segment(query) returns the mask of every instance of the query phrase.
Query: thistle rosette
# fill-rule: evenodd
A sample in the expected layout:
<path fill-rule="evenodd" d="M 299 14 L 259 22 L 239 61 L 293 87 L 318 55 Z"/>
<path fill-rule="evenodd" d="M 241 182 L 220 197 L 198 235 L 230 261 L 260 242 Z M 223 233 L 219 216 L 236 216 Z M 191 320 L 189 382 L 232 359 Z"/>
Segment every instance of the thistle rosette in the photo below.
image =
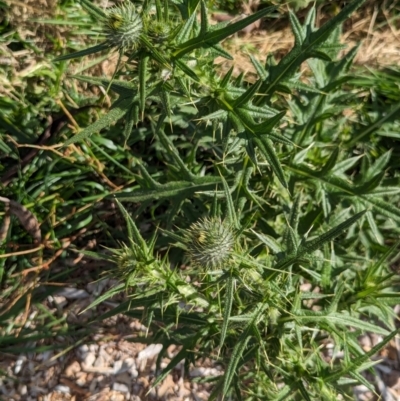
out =
<path fill-rule="evenodd" d="M 104 25 L 103 30 L 106 36 L 106 40 L 110 47 L 116 47 L 119 49 L 123 49 L 135 47 L 138 43 L 139 37 L 143 30 L 143 25 L 142 16 L 137 11 L 135 6 L 131 3 L 127 3 L 123 5 L 112 7 L 107 11 L 107 15 L 104 21 Z"/>
<path fill-rule="evenodd" d="M 220 268 L 228 262 L 232 254 L 235 241 L 235 236 L 233 230 L 232 225 L 218 218 L 204 218 L 192 224 L 189 229 L 185 231 L 185 237 L 188 255 L 193 265 L 199 267 L 207 269 L 216 269 Z"/>

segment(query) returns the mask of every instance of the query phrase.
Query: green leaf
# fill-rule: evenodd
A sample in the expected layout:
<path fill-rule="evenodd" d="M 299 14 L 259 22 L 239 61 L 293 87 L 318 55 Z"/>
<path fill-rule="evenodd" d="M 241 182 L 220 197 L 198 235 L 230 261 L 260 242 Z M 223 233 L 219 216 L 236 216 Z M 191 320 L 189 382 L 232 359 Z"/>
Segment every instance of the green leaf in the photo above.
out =
<path fill-rule="evenodd" d="M 304 37 L 303 28 L 300 23 L 295 14 L 290 10 L 289 13 L 289 18 L 294 36 L 295 38 L 295 46 L 300 46 L 302 45 L 305 38 Z"/>
<path fill-rule="evenodd" d="M 214 189 L 216 184 L 221 182 L 220 177 L 212 177 L 215 179 L 201 184 L 193 184 L 192 182 L 180 181 L 171 182 L 165 185 L 161 185 L 156 189 L 141 189 L 126 193 L 121 192 L 115 195 L 120 201 L 141 202 L 148 200 L 152 200 L 173 198 L 177 196 L 193 196 L 196 192 Z"/>
<path fill-rule="evenodd" d="M 225 370 L 223 386 L 221 391 L 223 398 L 227 395 L 233 379 L 236 373 L 236 369 L 251 338 L 252 328 L 255 323 L 259 318 L 260 314 L 265 310 L 267 304 L 259 304 L 253 314 L 252 320 L 248 323 L 243 332 L 240 336 L 233 350 L 230 358 L 229 363 Z"/>
<path fill-rule="evenodd" d="M 233 58 L 230 53 L 229 53 L 219 44 L 214 44 L 209 47 L 215 55 L 222 57 L 223 57 L 229 60 L 233 60 Z"/>
<path fill-rule="evenodd" d="M 365 214 L 366 211 L 361 211 L 363 212 L 358 213 L 337 226 L 333 228 L 327 232 L 321 235 L 316 239 L 308 241 L 304 244 L 300 246 L 295 254 L 291 254 L 287 256 L 282 260 L 277 263 L 274 267 L 276 269 L 282 269 L 291 265 L 295 263 L 305 255 L 313 252 L 322 246 L 323 244 L 332 240 L 339 235 L 348 228 L 361 217 Z"/>
<path fill-rule="evenodd" d="M 128 111 L 126 115 L 126 120 L 124 128 L 123 133 L 125 140 L 125 142 L 127 142 L 131 134 L 133 127 L 136 122 L 138 118 L 138 113 L 139 109 L 137 104 L 133 103 L 135 104 L 132 104 Z"/>
<path fill-rule="evenodd" d="M 194 13 L 189 17 L 191 18 L 187 19 L 185 23 L 179 31 L 175 39 L 175 40 L 178 45 L 182 43 L 183 42 L 188 41 L 191 35 L 194 23 L 196 20 L 196 13 Z"/>
<path fill-rule="evenodd" d="M 260 151 L 264 156 L 267 160 L 271 167 L 273 171 L 283 186 L 287 189 L 288 187 L 284 173 L 282 167 L 276 154 L 273 148 L 272 142 L 266 137 L 263 136 L 259 138 L 253 138 L 253 140 L 257 145 Z"/>
<path fill-rule="evenodd" d="M 61 56 L 56 57 L 53 61 L 53 62 L 57 62 L 76 58 L 82 57 L 102 51 L 106 50 L 110 50 L 110 45 L 106 42 L 104 42 L 99 44 L 92 47 L 68 54 Z"/>
<path fill-rule="evenodd" d="M 385 123 L 392 120 L 394 118 L 400 118 L 400 104 L 394 106 L 389 110 L 379 119 L 373 123 L 368 125 L 368 127 L 361 129 L 354 134 L 350 141 L 344 145 L 349 148 L 352 147 L 365 137 L 368 136 L 379 129 Z"/>
<path fill-rule="evenodd" d="M 149 58 L 146 54 L 145 56 L 144 56 L 140 59 L 139 66 L 139 108 L 141 116 L 143 117 L 145 107 L 146 97 L 146 92 L 147 70 L 147 66 Z"/>
<path fill-rule="evenodd" d="M 222 174 L 221 175 L 221 181 L 223 185 L 225 195 L 227 210 L 229 222 L 237 229 L 239 229 L 240 225 L 237 217 L 234 205 L 231 195 L 229 187 L 227 183 Z"/>
<path fill-rule="evenodd" d="M 200 79 L 192 69 L 188 67 L 184 60 L 175 60 L 175 62 L 176 66 L 180 68 L 183 72 L 195 81 L 200 83 Z"/>
<path fill-rule="evenodd" d="M 354 0 L 342 9 L 340 13 L 326 22 L 321 28 L 316 31 L 309 33 L 301 46 L 297 42 L 293 48 L 286 56 L 282 58 L 278 65 L 271 67 L 269 77 L 261 87 L 259 92 L 268 94 L 270 98 L 279 84 L 286 79 L 288 79 L 307 58 L 313 57 L 313 53 L 318 56 L 318 46 L 324 43 L 335 30 L 346 20 L 348 16 L 364 3 L 366 0 Z M 259 103 L 267 101 L 267 99 L 260 98 Z"/>
<path fill-rule="evenodd" d="M 139 231 L 132 218 L 124 207 L 121 203 L 117 198 L 115 198 L 115 202 L 116 202 L 124 218 L 127 225 L 128 233 L 128 238 L 139 246 L 142 252 L 146 254 L 149 252 L 146 242 L 141 235 Z"/>
<path fill-rule="evenodd" d="M 370 332 L 384 335 L 388 335 L 388 331 L 379 326 L 369 323 L 365 321 L 348 315 L 343 313 L 331 312 L 332 313 L 324 312 L 318 312 L 306 310 L 302 310 L 300 311 L 292 312 L 291 311 L 292 315 L 290 319 L 294 319 L 302 324 L 307 323 L 314 323 L 329 322 L 330 325 L 348 327 L 356 328 L 361 330 L 364 332 Z"/>
<path fill-rule="evenodd" d="M 284 116 L 286 113 L 286 111 L 283 111 L 270 118 L 266 121 L 260 124 L 255 126 L 254 131 L 257 133 L 267 134 L 269 135 L 272 130 L 279 122 Z M 293 144 L 293 143 L 281 135 L 275 134 L 274 134 L 276 137 L 283 138 L 284 141 L 289 144 Z"/>
<path fill-rule="evenodd" d="M 250 58 L 253 65 L 257 73 L 262 81 L 266 80 L 268 76 L 267 72 L 262 64 L 252 55 L 250 55 Z"/>
<path fill-rule="evenodd" d="M 224 76 L 222 80 L 221 80 L 219 85 L 220 85 L 221 88 L 226 88 L 231 78 L 234 68 L 234 66 L 232 66 L 229 70 Z"/>
<path fill-rule="evenodd" d="M 333 190 L 340 191 L 342 195 L 350 198 L 355 197 L 366 206 L 372 207 L 378 212 L 396 221 L 400 222 L 400 209 L 392 203 L 386 202 L 381 199 L 375 198 L 371 195 L 359 195 L 355 188 L 342 179 L 331 175 L 324 177 L 320 177 L 317 173 L 305 166 L 301 166 L 287 165 L 287 168 L 294 173 L 302 177 L 313 178 L 319 180 L 324 183 Z"/>
<path fill-rule="evenodd" d="M 257 91 L 261 84 L 261 81 L 257 81 L 256 83 L 251 85 L 241 96 L 234 100 L 231 107 L 236 108 L 241 106 L 249 102 L 255 95 Z"/>
<path fill-rule="evenodd" d="M 95 85 L 103 86 L 105 88 L 109 88 L 124 98 L 131 96 L 132 98 L 137 92 L 137 87 L 138 86 L 126 81 L 115 80 L 115 79 L 111 80 L 102 78 L 92 77 L 77 75 L 72 75 L 71 78 L 72 78 Z"/>
<path fill-rule="evenodd" d="M 223 320 L 221 330 L 221 335 L 220 339 L 219 348 L 221 350 L 224 344 L 226 336 L 229 323 L 229 319 L 231 315 L 232 306 L 233 302 L 233 297 L 235 285 L 235 281 L 232 276 L 231 272 L 228 273 L 228 278 L 226 282 L 225 295 L 225 303 L 223 307 Z"/>
<path fill-rule="evenodd" d="M 107 114 L 103 116 L 97 121 L 81 131 L 77 134 L 67 140 L 64 144 L 64 146 L 68 146 L 74 143 L 81 141 L 104 128 L 114 123 L 124 116 L 128 111 L 132 103 L 132 99 L 122 99 L 124 100 L 119 100 L 115 103 L 113 108 Z"/>
<path fill-rule="evenodd" d="M 321 247 L 325 243 L 331 241 L 348 228 L 353 224 L 367 212 L 365 210 L 356 214 L 337 226 L 313 240 L 308 241 L 303 245 L 299 247 L 298 254 L 304 254 L 313 252 Z"/>
<path fill-rule="evenodd" d="M 204 36 L 208 33 L 209 29 L 208 15 L 208 11 L 205 2 L 202 0 L 201 1 L 201 21 L 200 32 L 200 36 Z"/>
<path fill-rule="evenodd" d="M 283 251 L 281 244 L 275 239 L 272 237 L 268 235 L 261 234 L 253 230 L 250 231 L 263 243 L 269 248 L 276 254 L 277 254 Z"/>
<path fill-rule="evenodd" d="M 276 7 L 268 7 L 253 14 L 239 21 L 229 25 L 227 27 L 209 32 L 204 35 L 200 34 L 199 36 L 188 41 L 178 46 L 178 47 L 174 54 L 174 58 L 177 59 L 181 58 L 183 55 L 188 53 L 196 49 L 204 47 L 206 48 L 217 44 L 229 36 L 243 29 L 254 22 L 272 12 Z"/>
<path fill-rule="evenodd" d="M 325 377 L 324 380 L 327 382 L 335 382 L 342 377 L 344 377 L 348 372 L 357 370 L 357 368 L 374 356 L 376 355 L 400 332 L 400 329 L 396 329 L 388 335 L 369 351 L 363 355 L 360 356 L 354 359 L 344 367 L 333 373 Z"/>
<path fill-rule="evenodd" d="M 152 389 L 153 388 L 162 382 L 175 367 L 183 360 L 188 356 L 189 350 L 189 346 L 185 345 L 171 360 L 168 364 L 163 370 L 162 372 L 155 380 L 151 385 Z"/>
<path fill-rule="evenodd" d="M 139 38 L 143 46 L 147 49 L 150 56 L 164 67 L 168 69 L 172 70 L 170 63 L 148 39 L 144 34 L 141 34 Z"/>
<path fill-rule="evenodd" d="M 321 176 L 325 176 L 326 175 L 335 167 L 339 154 L 339 148 L 335 148 L 328 160 L 318 174 Z"/>
<path fill-rule="evenodd" d="M 363 194 L 367 194 L 372 191 L 379 186 L 381 182 L 385 175 L 385 171 L 381 171 L 383 172 L 378 173 L 367 182 L 363 184 L 356 187 L 355 187 L 354 191 L 358 194 L 362 195 Z"/>
<path fill-rule="evenodd" d="M 107 15 L 105 11 L 95 5 L 92 1 L 88 0 L 79 0 L 79 1 L 86 10 L 94 17 L 101 20 L 107 18 Z"/>

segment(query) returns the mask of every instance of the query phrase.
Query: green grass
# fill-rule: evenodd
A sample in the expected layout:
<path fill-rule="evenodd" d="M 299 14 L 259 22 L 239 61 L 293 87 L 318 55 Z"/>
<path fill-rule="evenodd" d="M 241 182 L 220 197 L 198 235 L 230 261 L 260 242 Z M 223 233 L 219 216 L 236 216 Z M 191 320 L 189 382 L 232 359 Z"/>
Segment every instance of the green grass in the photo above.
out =
<path fill-rule="evenodd" d="M 126 298 L 119 306 L 96 318 L 94 324 L 118 313 L 140 320 L 149 327 L 147 342 L 163 343 L 162 356 L 170 344 L 180 345 L 181 350 L 155 381 L 159 382 L 183 359 L 187 366 L 208 356 L 224 367 L 224 376 L 215 379 L 213 398 L 337 400 L 338 394 L 350 395 L 353 383 L 368 384 L 361 373 L 371 368 L 370 358 L 397 334 L 393 306 L 399 302 L 399 278 L 391 268 L 397 256 L 400 221 L 397 131 L 400 123 L 398 69 L 382 71 L 355 70 L 351 65 L 358 48 L 350 49 L 338 59 L 340 26 L 364 1 L 355 0 L 320 28 L 315 28 L 313 8 L 302 25 L 293 13 L 289 14 L 295 40 L 294 48 L 278 61 L 270 55 L 261 60 L 251 59 L 259 76 L 255 82 L 218 71 L 213 63 L 216 56 L 230 57 L 218 43 L 251 22 L 275 12 L 265 8 L 249 18 L 227 26 L 209 27 L 205 4 L 186 0 L 172 8 L 155 2 L 154 14 L 147 12 L 140 33 L 118 40 L 132 26 L 119 24 L 121 17 L 105 13 L 86 0 L 81 1 L 87 13 L 79 5 L 64 3 L 58 12 L 79 25 L 78 35 L 88 33 L 87 46 L 72 33 L 66 33 L 66 52 L 23 79 L 24 92 L 14 88 L 12 65 L 2 75 L 9 80 L 8 95 L 0 97 L 4 112 L 0 119 L 2 174 L 19 165 L 2 189 L 2 196 L 26 206 L 38 220 L 42 237 L 39 250 L 15 212 L 2 243 L 0 269 L 2 291 L 0 349 L 19 353 L 21 345 L 38 338 L 47 347 L 58 333 L 84 338 L 92 326 L 82 329 L 52 317 L 42 302 L 58 288 L 44 283 L 71 283 L 71 273 L 82 268 L 78 264 L 64 270 L 52 269 L 55 263 L 64 263 L 95 238 L 98 248 L 84 252 L 87 258 L 105 258 L 110 270 L 104 273 L 121 283 L 94 301 L 91 308 L 120 292 Z M 114 77 L 95 76 L 79 58 L 70 63 L 81 71 L 70 77 L 66 61 L 117 45 L 121 59 Z M 49 138 L 26 165 L 20 165 L 48 125 L 50 115 L 55 122 Z M 367 354 L 357 343 L 358 335 L 374 331 L 384 339 Z M 4 26 L 0 42 L 13 41 L 30 48 L 10 26 Z M 25 305 L 40 311 L 33 326 L 24 327 Z M 343 352 L 344 358 L 327 358 L 323 351 L 325 342 L 334 343 L 334 350 Z M 299 71 L 304 62 L 308 65 L 307 75 L 302 77 Z M 90 273 L 94 281 L 104 272 L 94 269 Z M 98 25 L 89 32 L 91 13 Z M 101 30 L 100 18 L 107 19 L 106 30 Z M 111 252 L 107 257 L 101 250 L 105 245 Z M 65 107 L 73 116 L 64 118 Z M 60 46 L 54 46 L 53 51 L 60 54 Z"/>

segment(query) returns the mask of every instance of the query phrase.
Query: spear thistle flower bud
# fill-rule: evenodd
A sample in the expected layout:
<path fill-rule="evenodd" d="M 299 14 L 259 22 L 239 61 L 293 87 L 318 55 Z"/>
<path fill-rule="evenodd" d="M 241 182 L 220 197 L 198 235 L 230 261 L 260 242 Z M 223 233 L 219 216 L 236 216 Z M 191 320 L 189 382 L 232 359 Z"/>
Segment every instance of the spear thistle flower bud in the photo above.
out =
<path fill-rule="evenodd" d="M 107 11 L 107 15 L 104 21 L 104 32 L 107 38 L 107 41 L 111 47 L 115 47 L 122 49 L 132 47 L 136 45 L 143 28 L 143 24 L 141 16 L 137 12 L 135 7 L 132 3 L 128 3 L 121 6 L 116 6 L 111 8 Z"/>
<path fill-rule="evenodd" d="M 235 237 L 231 225 L 224 221 L 218 218 L 204 218 L 192 224 L 185 234 L 187 248 L 189 257 L 194 265 L 208 269 L 214 269 L 221 268 L 229 259 L 232 253 Z"/>

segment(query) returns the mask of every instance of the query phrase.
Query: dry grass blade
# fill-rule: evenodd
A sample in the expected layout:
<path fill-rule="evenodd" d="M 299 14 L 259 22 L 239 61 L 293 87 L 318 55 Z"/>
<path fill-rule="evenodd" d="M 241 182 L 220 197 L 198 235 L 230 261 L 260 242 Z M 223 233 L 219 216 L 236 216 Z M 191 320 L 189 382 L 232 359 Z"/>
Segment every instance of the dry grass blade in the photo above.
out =
<path fill-rule="evenodd" d="M 17 202 L 4 197 L 0 197 L 0 201 L 5 203 L 9 208 L 10 213 L 17 217 L 21 224 L 24 228 L 33 238 L 35 243 L 41 243 L 41 235 L 40 226 L 38 221 L 34 215 L 24 206 Z"/>
<path fill-rule="evenodd" d="M 1 225 L 0 232 L 0 243 L 1 243 L 6 239 L 7 235 L 11 220 L 10 214 L 9 205 L 7 202 L 5 205 L 5 215 L 2 226 Z"/>

